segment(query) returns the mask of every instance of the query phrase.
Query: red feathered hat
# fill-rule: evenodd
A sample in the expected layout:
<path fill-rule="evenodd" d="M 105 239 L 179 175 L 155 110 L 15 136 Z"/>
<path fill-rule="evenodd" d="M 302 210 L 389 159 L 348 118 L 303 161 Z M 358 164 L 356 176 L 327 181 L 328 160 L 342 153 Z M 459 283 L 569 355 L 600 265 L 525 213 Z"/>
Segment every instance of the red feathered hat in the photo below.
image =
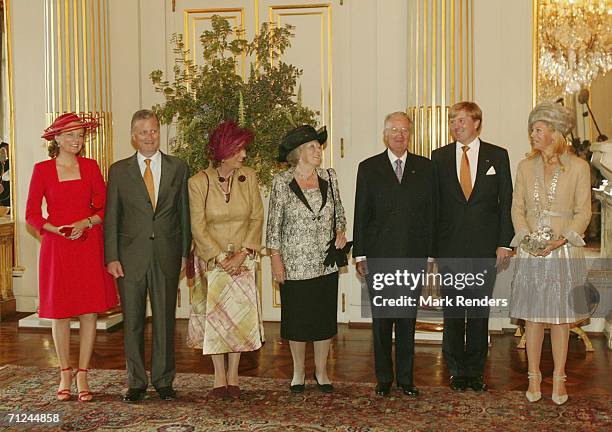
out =
<path fill-rule="evenodd" d="M 234 121 L 225 121 L 220 124 L 210 136 L 209 145 L 210 158 L 216 161 L 221 161 L 229 158 L 250 144 L 254 137 L 253 132 L 247 129 L 239 127 Z"/>
<path fill-rule="evenodd" d="M 51 141 L 59 134 L 65 132 L 83 128 L 88 130 L 90 132 L 94 131 L 99 125 L 98 119 L 88 114 L 83 114 L 80 116 L 74 113 L 65 113 L 56 118 L 54 122 L 48 127 L 44 131 L 42 138 Z"/>

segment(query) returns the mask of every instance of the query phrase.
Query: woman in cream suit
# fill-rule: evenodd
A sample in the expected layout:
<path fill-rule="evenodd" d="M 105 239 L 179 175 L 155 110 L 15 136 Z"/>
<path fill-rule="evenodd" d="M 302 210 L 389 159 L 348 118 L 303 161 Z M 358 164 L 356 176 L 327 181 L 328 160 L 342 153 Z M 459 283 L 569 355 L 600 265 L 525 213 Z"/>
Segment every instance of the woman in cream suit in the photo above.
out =
<path fill-rule="evenodd" d="M 203 354 L 211 354 L 215 372 L 215 381 L 210 396 L 217 398 L 238 398 L 240 394 L 238 383 L 238 369 L 240 353 L 259 349 L 263 341 L 263 331 L 260 302 L 255 279 L 256 258 L 261 246 L 263 219 L 263 207 L 255 171 L 243 165 L 246 155 L 246 148 L 254 138 L 252 132 L 241 128 L 231 121 L 221 123 L 211 135 L 209 145 L 211 163 L 208 168 L 189 179 L 189 192 L 192 232 L 199 269 L 206 269 L 207 284 L 200 285 L 206 292 L 194 292 L 191 309 L 197 309 L 201 316 L 205 316 L 203 322 L 190 319 L 190 332 L 193 325 L 203 327 L 203 341 L 194 345 L 203 347 Z M 225 357 L 228 353 L 228 369 L 225 371 Z"/>
<path fill-rule="evenodd" d="M 567 354 L 570 324 L 589 316 L 586 299 L 586 264 L 582 247 L 586 244 L 582 238 L 591 218 L 591 199 L 590 172 L 588 163 L 574 155 L 565 138 L 573 128 L 572 114 L 559 104 L 543 103 L 536 106 L 530 114 L 528 126 L 532 150 L 518 166 L 512 204 L 512 218 L 516 235 L 511 245 L 517 247 L 517 263 L 512 288 L 510 311 L 511 317 L 524 320 L 527 346 L 529 387 L 526 396 L 531 403 L 541 399 L 540 385 L 542 378 L 539 366 L 545 325 L 550 327 L 554 365 L 552 399 L 559 405 L 567 401 L 565 366 Z"/>

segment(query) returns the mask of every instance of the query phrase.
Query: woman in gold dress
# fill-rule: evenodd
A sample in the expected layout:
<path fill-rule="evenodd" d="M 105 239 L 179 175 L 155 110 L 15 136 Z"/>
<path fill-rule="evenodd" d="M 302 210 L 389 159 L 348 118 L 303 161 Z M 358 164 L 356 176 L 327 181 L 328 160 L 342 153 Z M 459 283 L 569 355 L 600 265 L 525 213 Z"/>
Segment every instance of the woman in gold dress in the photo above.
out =
<path fill-rule="evenodd" d="M 215 372 L 214 386 L 209 395 L 218 398 L 238 398 L 240 394 L 238 382 L 238 369 L 241 352 L 258 350 L 264 341 L 260 302 L 255 279 L 256 258 L 261 247 L 263 216 L 263 207 L 255 171 L 244 165 L 247 147 L 253 139 L 253 133 L 229 121 L 220 124 L 210 137 L 209 148 L 211 163 L 208 168 L 189 179 L 189 191 L 192 233 L 195 244 L 195 253 L 199 268 L 206 272 L 206 284 L 197 285 L 204 289 L 194 292 L 190 330 L 200 328 L 201 340 L 187 342 L 191 345 L 202 346 L 204 355 L 211 354 Z M 225 367 L 225 354 L 227 354 L 227 371 Z"/>

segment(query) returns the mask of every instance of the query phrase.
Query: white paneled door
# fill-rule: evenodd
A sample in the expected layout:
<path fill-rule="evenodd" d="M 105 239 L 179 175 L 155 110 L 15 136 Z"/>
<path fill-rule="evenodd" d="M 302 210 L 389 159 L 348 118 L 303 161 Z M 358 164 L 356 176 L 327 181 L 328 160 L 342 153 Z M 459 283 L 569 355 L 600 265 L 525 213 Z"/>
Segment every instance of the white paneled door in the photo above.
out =
<path fill-rule="evenodd" d="M 300 82 L 304 104 L 319 112 L 318 124 L 327 126 L 329 136 L 324 155 L 323 167 L 333 167 L 338 172 L 341 195 L 349 223 L 349 239 L 352 235 L 353 196 L 356 169 L 358 162 L 350 160 L 349 144 L 350 60 L 348 19 L 349 15 L 348 2 L 336 0 L 326 2 L 302 0 L 176 0 L 174 4 L 175 10 L 170 13 L 167 25 L 168 39 L 173 32 L 182 33 L 187 46 L 196 62 L 202 62 L 199 34 L 211 27 L 211 17 L 216 14 L 227 18 L 232 25 L 243 29 L 250 40 L 263 22 L 273 22 L 279 25 L 289 24 L 294 26 L 292 44 L 285 54 L 283 60 L 300 68 L 303 72 Z M 280 297 L 277 286 L 272 283 L 268 257 L 262 259 L 260 283 L 265 321 L 280 321 Z M 338 316 L 340 323 L 352 320 L 349 313 L 351 303 L 359 302 L 358 298 L 350 302 L 349 293 L 359 293 L 358 284 L 353 268 L 349 268 L 340 277 Z M 246 77 L 251 59 L 242 56 L 239 60 L 239 73 Z M 168 49 L 168 65 L 173 63 L 173 53 Z"/>

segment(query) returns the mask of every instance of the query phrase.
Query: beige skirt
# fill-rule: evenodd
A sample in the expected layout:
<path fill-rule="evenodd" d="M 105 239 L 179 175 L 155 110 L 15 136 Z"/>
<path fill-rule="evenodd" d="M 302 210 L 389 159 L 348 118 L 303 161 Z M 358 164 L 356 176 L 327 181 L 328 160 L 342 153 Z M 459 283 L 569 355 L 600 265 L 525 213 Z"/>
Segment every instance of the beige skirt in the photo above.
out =
<path fill-rule="evenodd" d="M 261 347 L 264 340 L 264 334 L 260 300 L 255 277 L 257 263 L 249 257 L 243 262 L 243 271 L 237 276 L 228 275 L 221 267 L 215 267 L 205 272 L 196 268 L 196 279 L 198 272 L 206 277 L 200 277 L 200 281 L 196 280 L 192 296 L 192 304 L 189 322 L 187 345 L 196 348 L 201 348 L 204 354 L 218 354 L 234 352 L 245 352 L 257 350 Z"/>

